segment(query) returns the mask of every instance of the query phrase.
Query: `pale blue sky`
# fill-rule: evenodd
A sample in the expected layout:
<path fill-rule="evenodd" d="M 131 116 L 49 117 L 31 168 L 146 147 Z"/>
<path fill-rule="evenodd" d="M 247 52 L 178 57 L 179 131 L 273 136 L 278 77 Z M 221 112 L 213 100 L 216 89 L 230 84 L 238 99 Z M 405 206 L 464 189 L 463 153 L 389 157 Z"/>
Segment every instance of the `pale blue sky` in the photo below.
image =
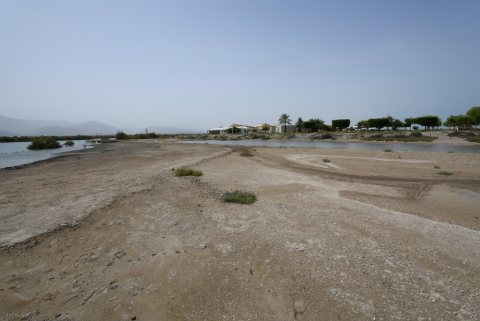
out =
<path fill-rule="evenodd" d="M 36 1 L 0 0 L 0 114 L 8 117 L 75 121 L 98 120 L 119 127 L 139 127 L 162 125 L 201 129 L 234 123 L 255 124 L 265 122 L 275 123 L 281 113 L 289 113 L 293 119 L 318 117 L 328 121 L 335 118 L 351 118 L 353 122 L 363 118 L 391 115 L 400 118 L 435 113 L 443 117 L 464 112 L 471 106 L 480 104 L 480 1 L 407 1 L 307 1 L 255 0 L 181 1 Z"/>

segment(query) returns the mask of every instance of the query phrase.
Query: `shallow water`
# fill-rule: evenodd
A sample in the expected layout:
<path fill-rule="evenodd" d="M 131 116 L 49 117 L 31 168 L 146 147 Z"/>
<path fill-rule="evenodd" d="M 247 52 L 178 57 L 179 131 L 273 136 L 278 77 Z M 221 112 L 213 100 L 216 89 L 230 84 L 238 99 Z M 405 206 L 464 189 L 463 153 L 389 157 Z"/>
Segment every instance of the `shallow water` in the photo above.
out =
<path fill-rule="evenodd" d="M 373 143 L 363 142 L 347 142 L 318 141 L 304 142 L 284 140 L 246 140 L 224 141 L 208 140 L 206 141 L 184 141 L 183 143 L 224 145 L 232 145 L 258 147 L 290 147 L 313 148 L 345 149 L 383 151 L 387 149 L 394 151 L 428 152 L 443 152 L 466 153 L 480 153 L 480 144 L 474 145 L 457 146 L 444 144 L 412 143 L 387 143 L 377 142 Z"/>
<path fill-rule="evenodd" d="M 22 142 L 0 143 L 0 168 L 22 165 L 46 159 L 50 158 L 60 153 L 78 150 L 82 150 L 86 148 L 91 148 L 91 145 L 84 140 L 75 140 L 73 146 L 63 146 L 64 141 L 59 141 L 62 146 L 62 148 L 33 151 L 26 149 L 30 142 Z"/>

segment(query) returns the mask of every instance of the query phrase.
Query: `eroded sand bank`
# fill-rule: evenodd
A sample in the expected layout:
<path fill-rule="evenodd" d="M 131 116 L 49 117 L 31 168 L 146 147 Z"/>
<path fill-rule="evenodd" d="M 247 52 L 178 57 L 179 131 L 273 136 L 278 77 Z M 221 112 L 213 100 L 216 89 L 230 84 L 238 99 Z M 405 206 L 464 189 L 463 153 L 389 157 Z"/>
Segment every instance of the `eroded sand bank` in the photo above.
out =
<path fill-rule="evenodd" d="M 3 246 L 0 257 L 0 318 L 8 320 L 70 320 L 280 320 L 477 320 L 479 315 L 480 263 L 480 155 L 412 153 L 395 153 L 331 150 L 255 148 L 253 157 L 242 157 L 227 147 L 202 145 L 187 145 L 152 141 L 108 144 L 98 149 L 42 163 L 24 169 L 0 172 L 0 240 Z M 251 206 L 221 203 L 221 192 L 236 188 L 254 191 L 260 200 Z M 204 177 L 173 177 L 172 168 L 189 164 L 203 170 Z M 451 176 L 439 175 L 440 171 L 451 172 Z"/>

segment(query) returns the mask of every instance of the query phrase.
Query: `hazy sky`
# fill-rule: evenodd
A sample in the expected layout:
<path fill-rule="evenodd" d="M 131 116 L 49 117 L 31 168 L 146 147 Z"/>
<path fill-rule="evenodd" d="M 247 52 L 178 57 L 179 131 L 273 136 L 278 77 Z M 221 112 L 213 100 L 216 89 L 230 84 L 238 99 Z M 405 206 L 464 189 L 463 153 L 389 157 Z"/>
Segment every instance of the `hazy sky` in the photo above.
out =
<path fill-rule="evenodd" d="M 442 117 L 465 112 L 469 107 L 480 104 L 480 1 L 405 0 L 351 1 L 254 0 L 130 1 L 35 1 L 1 0 L 0 8 L 0 115 L 19 118 L 68 120 L 74 122 L 96 120 L 120 127 L 163 125 L 201 129 L 234 123 L 256 124 L 266 122 L 276 123 L 280 113 L 289 113 L 293 119 L 317 117 L 329 121 L 335 118 L 350 118 L 354 121 L 365 118 L 389 115 L 400 118 L 436 113 Z"/>

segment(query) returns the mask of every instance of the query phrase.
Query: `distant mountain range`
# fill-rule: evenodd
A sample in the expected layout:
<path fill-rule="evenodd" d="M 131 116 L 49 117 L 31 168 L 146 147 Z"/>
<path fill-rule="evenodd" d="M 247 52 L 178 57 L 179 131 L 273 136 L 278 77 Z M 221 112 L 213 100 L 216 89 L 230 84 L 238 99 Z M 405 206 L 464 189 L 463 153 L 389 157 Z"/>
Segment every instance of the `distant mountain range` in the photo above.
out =
<path fill-rule="evenodd" d="M 119 129 L 100 122 L 94 121 L 85 122 L 77 124 L 73 124 L 68 122 L 55 120 L 33 120 L 17 119 L 8 117 L 0 116 L 0 136 L 15 136 L 24 135 L 28 136 L 47 135 L 63 136 L 64 135 L 112 135 L 119 131 Z"/>
<path fill-rule="evenodd" d="M 130 129 L 121 129 L 96 121 L 90 121 L 77 124 L 73 124 L 65 121 L 51 120 L 31 120 L 19 119 L 2 116 L 0 116 L 0 136 L 27 136 L 50 135 L 54 136 L 87 135 L 112 135 L 122 130 L 129 133 L 140 133 L 146 130 L 132 128 Z M 154 132 L 158 134 L 163 134 L 198 133 L 199 131 L 186 130 L 181 128 L 164 126 L 148 126 L 148 132 Z"/>
<path fill-rule="evenodd" d="M 202 131 L 188 130 L 184 129 L 175 127 L 163 126 L 152 126 L 148 127 L 148 132 L 153 132 L 159 134 L 189 134 L 198 133 Z"/>

